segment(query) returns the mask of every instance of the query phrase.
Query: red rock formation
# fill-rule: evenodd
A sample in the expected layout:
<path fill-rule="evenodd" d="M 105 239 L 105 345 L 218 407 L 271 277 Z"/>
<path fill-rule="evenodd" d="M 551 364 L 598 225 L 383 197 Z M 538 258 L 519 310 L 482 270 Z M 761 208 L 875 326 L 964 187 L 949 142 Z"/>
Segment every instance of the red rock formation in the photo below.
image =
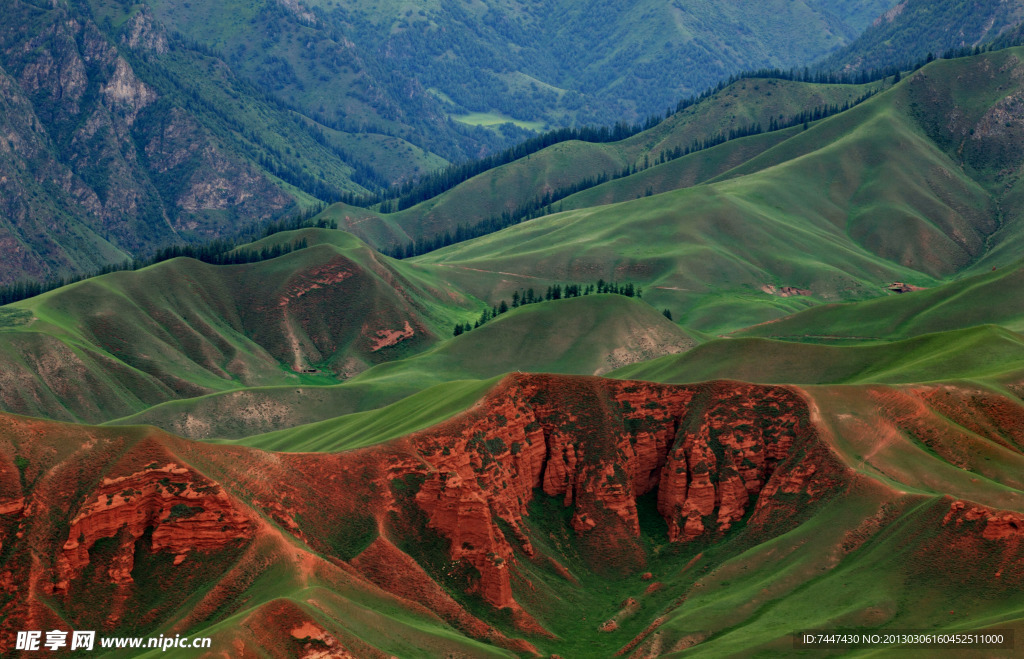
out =
<path fill-rule="evenodd" d="M 958 526 L 965 522 L 985 522 L 981 536 L 987 540 L 1018 540 L 1024 537 L 1024 515 L 1019 513 L 1004 511 L 994 511 L 986 507 L 973 505 L 969 509 L 967 503 L 960 501 L 954 501 L 943 520 L 944 525 L 952 522 Z"/>
<path fill-rule="evenodd" d="M 277 304 L 280 308 L 287 307 L 303 296 L 318 289 L 332 286 L 340 283 L 353 276 L 353 266 L 348 260 L 338 256 L 323 264 L 304 271 L 297 272 L 288 283 L 287 287 L 279 297 Z"/>
<path fill-rule="evenodd" d="M 12 514 L 21 512 L 25 506 L 25 502 L 23 497 L 17 497 L 15 498 L 11 498 L 0 500 L 0 515 Z"/>
<path fill-rule="evenodd" d="M 506 379 L 473 408 L 439 425 L 386 445 L 342 454 L 268 454 L 239 447 L 210 446 L 164 438 L 134 448 L 82 449 L 101 481 L 47 478 L 45 500 L 62 502 L 72 513 L 53 555 L 51 576 L 42 566 L 39 581 L 57 596 L 69 597 L 90 560 L 90 551 L 100 538 L 117 538 L 117 548 L 104 559 L 104 579 L 130 590 L 138 540 L 150 530 L 152 551 L 172 553 L 173 565 L 185 570 L 193 553 L 214 553 L 252 538 L 265 519 L 345 569 L 407 600 L 420 601 L 398 585 L 381 578 L 381 561 L 399 564 L 397 544 L 424 562 L 407 539 L 413 524 L 444 539 L 448 563 L 422 562 L 433 579 L 445 578 L 438 569 L 466 577 L 465 586 L 495 607 L 508 609 L 519 628 L 530 633 L 546 633 L 516 602 L 512 586 L 517 554 L 537 555 L 526 521 L 532 500 L 541 492 L 570 508 L 570 525 L 594 568 L 624 572 L 644 565 L 636 498 L 658 490 L 657 508 L 667 520 L 673 542 L 720 533 L 746 517 L 762 492 L 807 487 L 818 477 L 813 467 L 779 470 L 794 441 L 813 441 L 801 398 L 786 388 L 727 383 L 693 386 L 664 385 L 590 378 L 518 375 Z M 17 479 L 6 478 L 0 508 L 11 517 L 28 515 L 38 494 L 20 493 Z M 343 524 L 362 519 L 362 526 L 385 536 L 369 536 L 365 557 L 336 550 L 354 528 Z M 452 603 L 438 612 L 471 635 L 495 641 L 491 631 Z M 190 467 L 198 461 L 217 483 Z M 31 471 L 49 469 L 33 457 Z M 47 538 L 50 531 L 41 527 L 34 538 Z M 82 437 L 83 448 L 95 440 Z"/>
<path fill-rule="evenodd" d="M 89 500 L 71 521 L 67 539 L 57 560 L 59 579 L 54 588 L 55 593 L 66 593 L 71 580 L 75 579 L 89 563 L 89 549 L 98 539 L 115 537 L 124 529 L 120 548 L 109 571 L 111 580 L 116 583 L 132 583 L 131 571 L 134 564 L 134 543 L 150 527 L 155 527 L 152 536 L 153 551 L 167 551 L 181 556 L 193 551 L 216 551 L 237 540 L 245 540 L 251 537 L 251 522 L 245 514 L 235 507 L 223 489 L 190 469 L 172 463 L 161 466 L 154 464 L 142 471 L 119 477 L 104 478 Z"/>
<path fill-rule="evenodd" d="M 668 521 L 671 541 L 691 540 L 705 533 L 721 533 L 748 514 L 751 500 L 761 491 L 797 436 L 811 436 L 803 401 L 787 389 L 727 383 L 690 387 L 582 378 L 519 375 L 509 377 L 470 413 L 404 440 L 407 445 L 431 465 L 415 500 L 428 515 L 429 525 L 450 540 L 450 558 L 471 564 L 481 575 L 475 590 L 494 606 L 516 608 L 508 571 L 515 558 L 512 541 L 528 555 L 535 553 L 522 523 L 537 487 L 573 507 L 571 526 L 581 538 L 592 537 L 627 563 L 641 553 L 634 541 L 640 534 L 635 498 L 659 488 L 658 509 Z M 495 520 L 500 519 L 512 529 L 514 538 L 506 538 Z M 678 431 L 686 417 L 695 430 Z"/>
<path fill-rule="evenodd" d="M 61 426 L 50 432 L 43 423 L 0 417 L 0 470 L 0 529 L 9 559 L 0 566 L 0 591 L 11 596 L 1 605 L 0 652 L 7 631 L 59 624 L 45 597 L 57 596 L 74 623 L 76 587 L 116 584 L 115 598 L 138 587 L 131 574 L 143 564 L 136 548 L 144 545 L 159 553 L 159 578 L 176 585 L 197 564 L 196 553 L 212 562 L 219 556 L 234 567 L 205 597 L 194 618 L 177 622 L 183 631 L 206 621 L 228 603 L 245 601 L 245 591 L 272 561 L 289 560 L 297 581 L 320 585 L 333 578 L 343 592 L 365 592 L 427 616 L 427 609 L 469 635 L 523 653 L 534 652 L 529 642 L 500 635 L 460 606 L 453 586 L 465 587 L 504 612 L 526 634 L 546 633 L 515 600 L 516 593 L 542 598 L 525 565 L 517 565 L 524 555 L 572 580 L 572 575 L 539 549 L 563 538 L 531 536 L 539 526 L 527 522 L 541 495 L 545 511 L 563 504 L 579 554 L 594 570 L 617 569 L 648 581 L 646 596 L 661 587 L 642 566 L 638 498 L 651 494 L 674 542 L 711 539 L 740 525 L 766 537 L 792 526 L 813 504 L 846 486 L 846 473 L 827 443 L 818 440 L 803 399 L 790 388 L 728 383 L 680 386 L 558 376 L 518 375 L 506 378 L 475 407 L 435 427 L 380 446 L 336 454 L 278 454 L 225 445 L 212 446 L 134 430 Z M 1024 516 L 954 501 L 944 521 L 944 535 L 970 549 L 995 539 L 1006 549 L 997 577 L 1013 584 Z M 1011 412 L 989 404 L 970 420 L 986 434 L 1014 425 Z M 879 412 L 912 423 L 918 407 L 901 392 Z M 293 612 L 279 656 L 288 656 L 307 620 L 303 612 Z M 370 655 L 324 623 L 342 646 L 361 657 Z M 110 628 L 121 624 L 115 603 L 104 615 Z M 94 544 L 102 538 L 116 538 L 115 546 L 100 554 Z M 623 649 L 645 644 L 656 623 Z M 679 573 L 691 570 L 702 558 L 698 554 Z M 268 634 L 259 644 L 276 643 Z"/>
<path fill-rule="evenodd" d="M 676 541 L 694 538 L 708 531 L 705 521 L 716 513 L 714 531 L 724 531 L 747 514 L 751 497 L 757 496 L 774 472 L 779 462 L 787 456 L 791 443 L 797 435 L 810 433 L 809 423 L 805 420 L 803 400 L 783 388 L 718 384 L 701 393 L 702 410 L 696 408 L 689 422 L 694 431 L 686 430 L 669 455 L 665 468 L 661 473 L 658 508 L 668 523 L 670 540 Z"/>

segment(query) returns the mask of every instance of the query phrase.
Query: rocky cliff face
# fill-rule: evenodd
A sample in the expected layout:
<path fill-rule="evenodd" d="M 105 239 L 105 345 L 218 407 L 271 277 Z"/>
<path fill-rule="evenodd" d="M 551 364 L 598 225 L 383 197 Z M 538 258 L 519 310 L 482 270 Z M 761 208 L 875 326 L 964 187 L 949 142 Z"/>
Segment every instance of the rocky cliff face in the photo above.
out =
<path fill-rule="evenodd" d="M 0 245 L 11 260 L 0 276 L 0 284 L 85 272 L 186 239 L 234 235 L 245 225 L 285 215 L 295 207 L 293 196 L 267 174 L 257 150 L 240 148 L 224 130 L 226 113 L 215 119 L 197 87 L 184 90 L 173 69 L 193 55 L 179 52 L 176 62 L 158 62 L 173 56 L 166 32 L 144 8 L 120 28 L 105 31 L 75 4 L 59 0 L 44 7 L 17 0 L 0 8 L 0 135 Z"/>
<path fill-rule="evenodd" d="M 108 572 L 113 583 L 131 583 L 136 541 L 150 528 L 152 535 L 151 550 L 175 553 L 175 564 L 180 564 L 190 552 L 215 552 L 237 541 L 248 541 L 252 536 L 252 522 L 221 488 L 188 468 L 171 463 L 162 466 L 152 462 L 144 471 L 113 478 L 104 478 L 93 493 L 95 499 L 83 506 L 71 521 L 68 537 L 57 560 L 59 579 L 52 591 L 58 594 L 66 594 L 71 581 L 79 576 L 90 561 L 89 550 L 100 538 L 118 537 L 119 543 L 115 564 Z"/>
<path fill-rule="evenodd" d="M 661 598 L 670 580 L 645 568 L 653 513 L 663 518 L 669 544 L 770 540 L 794 529 L 837 496 L 867 496 L 876 508 L 881 485 L 866 481 L 838 458 L 801 393 L 788 388 L 723 382 L 695 385 L 667 385 L 566 376 L 515 375 L 507 377 L 473 408 L 437 426 L 379 446 L 338 454 L 271 454 L 242 447 L 191 442 L 139 428 L 90 428 L 0 415 L 0 589 L 11 597 L 2 600 L 0 631 L 82 624 L 110 630 L 164 625 L 195 588 L 205 593 L 188 618 L 176 622 L 182 631 L 244 605 L 257 612 L 275 608 L 250 587 L 272 566 L 288 565 L 299 590 L 315 584 L 390 602 L 421 615 L 437 616 L 465 635 L 530 656 L 554 636 L 539 613 L 524 563 L 549 566 L 575 588 L 580 585 L 552 553 L 551 528 L 540 525 L 541 509 L 565 509 L 563 533 L 592 574 L 635 579 L 638 589 L 612 618 L 592 622 L 611 635 L 643 610 L 645 598 Z M 1018 566 L 1024 515 L 961 499 L 938 500 L 939 512 L 916 521 L 930 529 L 916 552 L 937 561 L 947 545 L 966 555 L 997 556 L 971 573 L 975 580 L 996 569 L 1000 588 L 1010 588 L 1024 576 Z M 1017 427 L 1012 410 L 993 397 L 981 398 L 964 423 Z M 838 555 L 884 529 L 885 515 L 853 520 Z M 129 617 L 154 586 L 170 595 L 138 620 Z M 510 624 L 503 634 L 466 606 L 473 600 Z M 917 507 L 903 491 L 890 512 Z M 663 616 L 633 641 L 647 645 Z M 323 642 L 351 643 L 317 626 Z M 696 549 L 677 570 L 688 571 L 702 556 Z M 295 643 L 314 648 L 316 634 L 298 634 Z M 56 619 L 50 601 L 59 601 L 65 620 Z M 308 628 L 299 610 L 290 628 Z M 899 415 L 890 405 L 878 413 Z"/>
<path fill-rule="evenodd" d="M 583 544 L 601 545 L 603 558 L 613 557 L 602 569 L 637 569 L 643 561 L 636 499 L 657 489 L 658 511 L 668 523 L 670 540 L 677 543 L 720 534 L 764 505 L 758 497 L 767 486 L 774 492 L 795 492 L 801 487 L 837 487 L 840 481 L 832 472 L 815 475 L 818 465 L 801 465 L 781 470 L 795 441 L 805 445 L 815 442 L 803 400 L 786 388 L 723 383 L 690 387 L 581 378 L 516 376 L 508 378 L 474 414 L 408 439 L 430 467 L 415 467 L 424 480 L 414 499 L 429 518 L 429 525 L 450 540 L 451 559 L 468 563 L 481 575 L 474 588 L 495 607 L 516 607 L 508 571 L 515 560 L 513 544 L 529 556 L 535 552 L 525 525 L 529 503 L 538 493 L 561 498 L 564 505 L 572 508 L 571 525 Z M 837 466 L 819 455 L 833 473 Z"/>

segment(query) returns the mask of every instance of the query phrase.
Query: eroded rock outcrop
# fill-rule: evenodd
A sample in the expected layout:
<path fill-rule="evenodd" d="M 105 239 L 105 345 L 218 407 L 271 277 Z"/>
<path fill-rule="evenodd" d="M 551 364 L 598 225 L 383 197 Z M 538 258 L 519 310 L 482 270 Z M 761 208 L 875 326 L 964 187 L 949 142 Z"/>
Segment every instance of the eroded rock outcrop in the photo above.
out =
<path fill-rule="evenodd" d="M 661 563 L 644 568 L 651 520 L 663 516 L 672 542 L 734 541 L 742 546 L 777 537 L 859 490 L 888 500 L 875 515 L 836 535 L 835 556 L 852 551 L 913 509 L 907 577 L 924 578 L 952 562 L 951 577 L 996 596 L 1019 589 L 1024 515 L 952 497 L 921 507 L 921 496 L 890 490 L 865 477 L 833 451 L 829 425 L 813 426 L 821 408 L 807 408 L 802 393 L 790 388 L 722 382 L 698 385 L 666 385 L 576 377 L 519 374 L 505 378 L 475 406 L 445 422 L 396 441 L 344 453 L 271 453 L 237 445 L 190 442 L 151 429 L 73 426 L 0 414 L 0 536 L 5 559 L 0 565 L 0 651 L 9 650 L 14 629 L 51 629 L 67 623 L 105 630 L 125 629 L 137 610 L 145 619 L 130 624 L 150 630 L 174 623 L 174 633 L 197 627 L 253 601 L 251 588 L 273 567 L 287 574 L 297 592 L 315 592 L 299 610 L 272 603 L 250 609 L 253 625 L 237 630 L 236 641 L 264 649 L 284 639 L 279 656 L 296 656 L 298 651 L 346 648 L 357 656 L 375 656 L 373 648 L 345 632 L 344 619 L 308 615 L 335 595 L 339 603 L 351 593 L 425 616 L 436 616 L 466 635 L 525 655 L 536 654 L 552 635 L 530 612 L 540 611 L 551 584 L 537 581 L 535 569 L 552 570 L 575 587 L 588 586 L 579 571 L 628 573 L 638 586 L 616 615 L 589 619 L 590 629 L 621 635 L 645 606 L 677 597 Z M 1020 435 L 999 430 L 1019 427 L 1011 403 L 933 387 L 870 394 L 876 415 L 912 429 L 924 399 L 943 409 L 964 396 L 962 421 L 1008 450 L 1016 446 Z M 619 652 L 658 648 L 668 608 Z M 510 624 L 499 632 L 461 594 L 477 594 Z M 678 574 L 707 572 L 706 552 L 685 549 Z M 148 581 L 171 594 L 154 608 L 143 598 Z M 192 592 L 207 592 L 185 619 L 175 618 Z M 946 446 L 922 431 L 920 441 Z M 63 623 L 54 613 L 54 600 L 62 606 Z"/>
<path fill-rule="evenodd" d="M 943 520 L 943 525 L 952 524 L 959 526 L 966 522 L 984 522 L 982 537 L 987 540 L 1019 540 L 1024 538 L 1024 515 L 1019 513 L 1004 511 L 995 511 L 983 506 L 974 505 L 958 500 L 952 503 L 948 512 Z"/>
<path fill-rule="evenodd" d="M 118 538 L 120 546 L 108 571 L 112 582 L 131 583 L 136 541 L 152 526 L 152 550 L 174 553 L 179 564 L 188 552 L 216 551 L 236 541 L 249 539 L 253 533 L 250 518 L 236 507 L 221 487 L 188 468 L 173 464 L 159 465 L 153 464 L 142 471 L 124 476 L 104 479 L 86 504 L 71 521 L 68 537 L 57 560 L 58 581 L 53 592 L 66 593 L 71 581 L 79 576 L 90 561 L 89 549 L 101 538 Z"/>
<path fill-rule="evenodd" d="M 672 542 L 725 532 L 750 512 L 751 503 L 764 489 L 798 437 L 806 441 L 813 435 L 803 400 L 787 388 L 728 383 L 694 386 L 681 386 L 582 378 L 511 375 L 471 413 L 405 440 L 430 466 L 414 500 L 428 515 L 429 525 L 451 541 L 450 558 L 470 564 L 480 575 L 475 588 L 492 606 L 516 608 L 508 572 L 515 559 L 513 543 L 527 555 L 535 554 L 523 522 L 536 491 L 560 498 L 565 506 L 572 506 L 571 527 L 582 540 L 592 536 L 629 566 L 643 561 L 636 499 L 658 489 L 658 511 L 667 521 Z M 781 475 L 772 491 L 786 491 L 814 476 L 812 471 Z"/>

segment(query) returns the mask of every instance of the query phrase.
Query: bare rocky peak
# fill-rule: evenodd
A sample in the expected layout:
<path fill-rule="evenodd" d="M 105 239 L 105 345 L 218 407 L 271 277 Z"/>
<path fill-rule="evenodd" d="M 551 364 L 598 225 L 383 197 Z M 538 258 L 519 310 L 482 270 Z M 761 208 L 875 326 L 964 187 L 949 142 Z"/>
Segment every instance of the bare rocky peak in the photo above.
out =
<path fill-rule="evenodd" d="M 122 36 L 122 43 L 134 51 L 145 52 L 150 52 L 160 55 L 166 54 L 169 50 L 166 32 L 163 27 L 155 22 L 148 6 L 144 6 L 141 10 L 125 23 Z"/>

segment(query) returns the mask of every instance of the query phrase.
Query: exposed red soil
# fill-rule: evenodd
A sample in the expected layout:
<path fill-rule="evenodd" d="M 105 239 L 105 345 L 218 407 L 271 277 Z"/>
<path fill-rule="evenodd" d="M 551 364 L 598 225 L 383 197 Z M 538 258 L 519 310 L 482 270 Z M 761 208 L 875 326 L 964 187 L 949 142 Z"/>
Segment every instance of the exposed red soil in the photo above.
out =
<path fill-rule="evenodd" d="M 0 415 L 0 549 L 12 548 L 0 568 L 0 590 L 13 596 L 0 607 L 0 650 L 7 649 L 11 630 L 74 625 L 91 619 L 80 598 L 86 590 L 109 586 L 112 600 L 102 624 L 116 630 L 138 594 L 137 565 L 154 565 L 167 588 L 183 590 L 181 597 L 145 614 L 153 624 L 177 610 L 196 578 L 216 583 L 174 628 L 185 631 L 212 617 L 254 606 L 248 588 L 272 565 L 289 564 L 299 582 L 384 598 L 419 615 L 436 616 L 468 635 L 522 654 L 538 654 L 533 642 L 504 635 L 466 610 L 453 595 L 461 590 L 503 610 L 521 633 L 539 638 L 550 634 L 517 603 L 512 583 L 523 555 L 540 564 L 558 564 L 536 548 L 528 522 L 531 501 L 540 496 L 556 497 L 564 505 L 582 557 L 597 571 L 633 575 L 650 596 L 662 587 L 645 568 L 636 500 L 651 493 L 675 543 L 715 539 L 742 520 L 750 531 L 770 537 L 796 524 L 815 501 L 847 490 L 851 472 L 819 437 L 805 399 L 793 388 L 722 382 L 699 385 L 665 385 L 581 377 L 518 374 L 507 377 L 473 408 L 437 426 L 382 445 L 340 454 L 274 454 L 238 446 L 201 444 L 142 429 L 73 426 Z M 1021 409 L 995 396 L 948 401 L 944 390 L 924 387 L 914 390 L 879 389 L 879 414 L 915 432 L 955 465 L 965 457 L 928 417 L 936 408 L 975 433 L 1013 447 L 1021 441 Z M 237 637 L 237 654 L 258 650 L 273 656 L 372 656 L 372 652 L 289 602 L 260 604 Z M 1006 561 L 1015 560 L 1024 531 L 1024 516 L 957 501 L 937 524 L 966 544 L 997 541 L 1007 545 Z M 850 535 L 851 548 L 888 522 L 890 512 L 882 511 Z M 657 621 L 621 650 L 626 654 L 646 642 Z M 57 619 L 46 597 L 60 601 L 70 619 Z M 623 616 L 639 605 L 626 601 Z"/>
<path fill-rule="evenodd" d="M 953 523 L 958 526 L 966 522 L 985 522 L 982 537 L 988 540 L 997 540 L 1010 541 L 1017 543 L 1024 539 L 1024 514 L 1005 511 L 996 511 L 980 506 L 972 505 L 960 500 L 952 502 L 949 512 L 943 520 L 943 524 Z"/>
<path fill-rule="evenodd" d="M 288 284 L 286 288 L 280 295 L 277 303 L 279 307 L 287 307 L 300 298 L 312 291 L 340 283 L 353 276 L 353 265 L 348 260 L 341 257 L 337 257 L 322 265 L 298 272 Z"/>
<path fill-rule="evenodd" d="M 809 296 L 813 294 L 811 290 L 788 286 L 777 287 L 771 284 L 766 284 L 761 287 L 762 291 L 768 294 L 785 298 L 795 296 Z"/>
<path fill-rule="evenodd" d="M 387 347 L 393 346 L 405 339 L 413 337 L 415 332 L 409 321 L 405 321 L 403 329 L 399 330 L 383 329 L 376 332 L 377 338 L 373 340 L 371 351 L 375 352 Z"/>
<path fill-rule="evenodd" d="M 900 294 L 923 290 L 927 290 L 925 288 L 901 282 L 893 282 L 887 286 L 887 290 Z"/>

